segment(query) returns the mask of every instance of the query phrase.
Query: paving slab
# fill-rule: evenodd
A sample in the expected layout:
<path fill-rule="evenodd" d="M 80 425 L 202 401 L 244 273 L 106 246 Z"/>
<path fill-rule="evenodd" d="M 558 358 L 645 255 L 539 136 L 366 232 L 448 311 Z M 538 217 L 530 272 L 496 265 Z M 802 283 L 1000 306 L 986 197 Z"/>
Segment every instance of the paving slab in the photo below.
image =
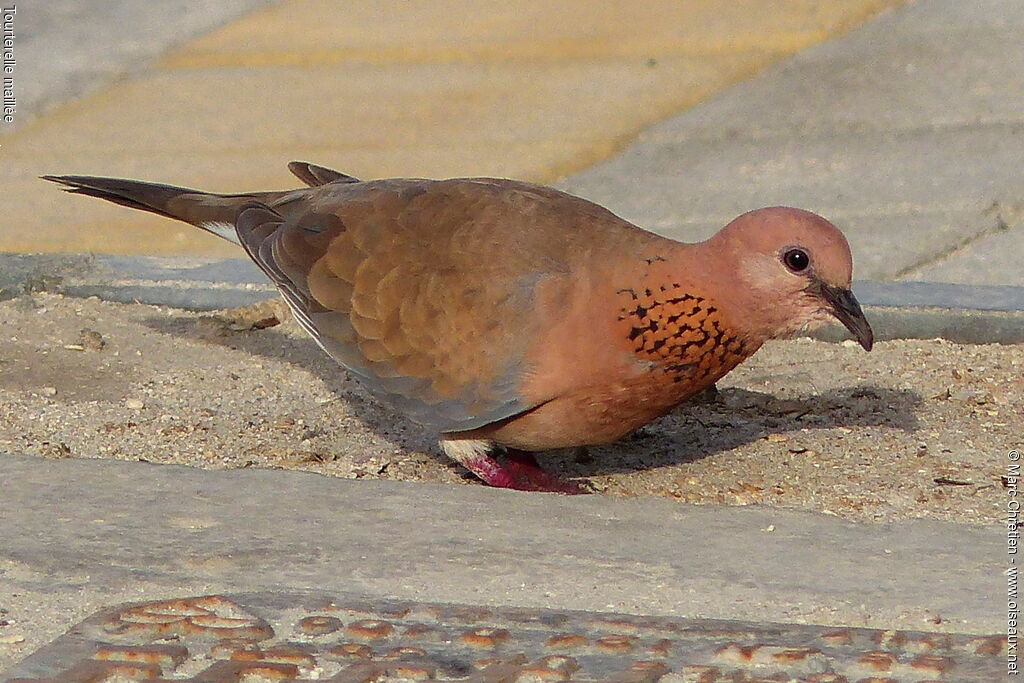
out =
<path fill-rule="evenodd" d="M 996 285 L 1008 282 L 1019 282 L 1024 276 L 1024 265 L 1022 261 L 1024 242 L 1024 225 L 1019 224 L 1013 229 L 1005 225 L 964 246 L 910 271 L 904 276 L 905 280 L 971 284 Z"/>
<path fill-rule="evenodd" d="M 768 679 L 826 683 L 880 676 L 979 683 L 989 683 L 1004 674 L 1008 636 L 979 636 L 639 616 L 618 614 L 372 600 L 318 593 L 269 592 L 234 596 L 210 595 L 119 605 L 95 614 L 8 673 L 12 682 L 95 680 L 104 676 L 149 677 L 191 681 L 234 681 L 251 677 L 366 683 L 387 679 L 426 681 L 599 681 L 625 683 Z"/>
<path fill-rule="evenodd" d="M 865 24 L 848 36 L 807 49 L 763 72 L 758 78 L 745 81 L 683 116 L 673 117 L 644 132 L 645 139 L 669 139 L 796 134 L 808 130 L 855 128 L 863 130 L 888 130 L 986 125 L 1023 120 L 1023 90 L 1007 80 L 1007 74 L 1024 67 L 1024 48 L 1005 44 L 1024 24 L 1024 11 L 1019 0 L 995 0 L 967 5 L 943 0 L 923 0 L 894 11 Z"/>
<path fill-rule="evenodd" d="M 669 235 L 674 221 L 708 219 L 720 226 L 746 209 L 783 203 L 807 207 L 842 219 L 848 216 L 964 211 L 981 217 L 1002 196 L 1010 193 L 1018 182 L 1004 172 L 1017 159 L 1007 141 L 1024 129 L 1024 124 L 1006 124 L 983 129 L 965 128 L 944 134 L 939 141 L 930 131 L 860 131 L 808 132 L 798 137 L 747 138 L 641 141 L 616 158 L 566 181 L 568 188 L 595 201 L 602 198 L 618 214 Z M 995 228 L 996 218 L 992 215 L 987 222 Z"/>
<path fill-rule="evenodd" d="M 1021 157 L 1016 146 L 1007 142 L 1024 133 L 1024 122 L 944 131 L 939 135 L 929 130 L 807 132 L 799 136 L 696 139 L 685 141 L 644 139 L 617 157 L 565 182 L 567 189 L 603 204 L 629 220 L 671 237 L 688 241 L 706 239 L 734 216 L 759 206 L 788 205 L 808 208 L 834 220 L 847 233 L 854 254 L 855 275 L 871 278 L 898 276 L 944 256 L 973 240 L 1006 227 L 993 207 L 1015 195 L 1019 179 L 1005 172 Z M 1024 285 L 1020 271 L 999 271 L 1000 284 Z"/>
<path fill-rule="evenodd" d="M 1024 184 L 1014 169 L 1019 166 L 1019 141 L 1024 133 L 1024 87 L 1005 76 L 1024 66 L 1024 47 L 1012 39 L 1024 19 L 1024 4 L 1017 0 L 992 0 L 980 6 L 947 0 L 923 0 L 893 10 L 842 37 L 810 48 L 676 117 L 649 128 L 619 156 L 565 180 L 562 186 L 599 202 L 651 229 L 684 239 L 701 239 L 733 214 L 768 204 L 802 205 L 832 218 L 849 234 L 860 278 L 911 278 L 985 284 L 1024 284 L 1021 269 L 998 253 L 1018 253 L 1024 245 L 1019 206 Z"/>
<path fill-rule="evenodd" d="M 211 310 L 249 305 L 279 296 L 277 290 L 249 258 L 157 257 L 104 254 L 0 254 L 0 301 L 28 291 L 53 291 L 79 297 L 97 296 L 110 301 L 147 303 L 172 306 L 189 310 Z"/>
<path fill-rule="evenodd" d="M 16 116 L 11 124 L 0 124 L 0 133 L 22 126 L 69 100 L 88 94 L 127 74 L 138 73 L 169 49 L 238 18 L 248 12 L 268 5 L 273 0 L 220 0 L 214 3 L 191 0 L 164 0 L 159 3 L 141 3 L 134 0 L 49 0 L 27 4 L 6 3 L 4 7 L 17 7 L 14 25 L 16 66 L 15 73 Z"/>
<path fill-rule="evenodd" d="M 32 605 L 58 601 L 61 615 L 79 606 L 200 594 L 298 589 L 404 600 L 728 619 L 987 634 L 1002 629 L 1004 535 L 992 528 L 919 520 L 880 525 L 856 524 L 825 515 L 759 507 L 691 506 L 668 500 L 526 494 L 488 488 L 331 479 L 304 473 L 245 469 L 220 471 L 98 460 L 53 460 L 0 455 L 4 515 L 0 519 L 0 600 L 13 624 L 2 631 L 25 639 L 0 646 L 0 670 L 72 624 L 32 613 Z"/>

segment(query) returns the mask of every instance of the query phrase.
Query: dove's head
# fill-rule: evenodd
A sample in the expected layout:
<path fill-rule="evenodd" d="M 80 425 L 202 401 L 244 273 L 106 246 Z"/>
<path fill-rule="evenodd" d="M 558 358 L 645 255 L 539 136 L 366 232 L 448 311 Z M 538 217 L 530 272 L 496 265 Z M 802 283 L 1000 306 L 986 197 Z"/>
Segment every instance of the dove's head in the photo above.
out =
<path fill-rule="evenodd" d="M 715 257 L 725 259 L 720 268 L 732 282 L 727 286 L 734 294 L 746 317 L 743 324 L 750 325 L 763 338 L 785 337 L 804 329 L 816 327 L 833 317 L 843 324 L 867 351 L 873 344 L 872 330 L 851 290 L 852 262 L 849 244 L 840 230 L 824 218 L 808 211 L 785 207 L 771 207 L 751 211 L 736 218 L 706 243 Z"/>

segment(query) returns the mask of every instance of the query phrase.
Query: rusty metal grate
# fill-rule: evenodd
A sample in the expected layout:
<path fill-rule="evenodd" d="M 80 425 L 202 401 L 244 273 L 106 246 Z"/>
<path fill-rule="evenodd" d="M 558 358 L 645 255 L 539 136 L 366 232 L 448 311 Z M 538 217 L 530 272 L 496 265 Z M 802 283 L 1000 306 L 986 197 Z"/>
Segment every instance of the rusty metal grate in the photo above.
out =
<path fill-rule="evenodd" d="M 570 681 L 600 681 L 626 683 L 801 681 L 820 683 L 956 681 L 960 683 L 999 681 L 1005 672 L 1006 636 L 983 636 L 638 616 L 598 613 L 359 600 L 300 593 L 259 593 L 234 596 L 204 596 L 117 606 L 94 615 L 17 666 L 10 681 L 84 683 L 135 681 L 199 681 L 211 683 L 313 680 L 352 683 L 403 681 L 472 681 L 483 683 Z"/>

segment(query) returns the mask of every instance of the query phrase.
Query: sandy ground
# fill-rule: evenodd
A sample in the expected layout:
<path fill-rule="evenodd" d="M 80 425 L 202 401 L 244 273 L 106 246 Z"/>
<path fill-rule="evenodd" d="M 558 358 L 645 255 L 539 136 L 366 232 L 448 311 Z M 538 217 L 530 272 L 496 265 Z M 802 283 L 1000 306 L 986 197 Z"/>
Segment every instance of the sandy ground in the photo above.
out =
<path fill-rule="evenodd" d="M 596 490 L 614 495 L 660 495 L 694 503 L 757 504 L 812 509 L 855 519 L 885 521 L 918 516 L 981 523 L 1000 519 L 1007 450 L 1020 447 L 1024 426 L 1024 357 L 1019 346 L 967 346 L 938 340 L 885 342 L 868 355 L 855 345 L 798 340 L 772 343 L 720 383 L 717 395 L 685 406 L 620 443 L 579 453 L 564 451 L 541 455 L 542 464 L 560 476 L 587 479 Z M 308 470 L 336 477 L 434 481 L 478 486 L 470 474 L 441 455 L 429 433 L 377 403 L 314 345 L 276 304 L 211 314 L 35 293 L 0 302 L 4 328 L 0 342 L 0 451 L 52 458 L 115 458 L 218 468 L 258 467 Z M 276 315 L 286 322 L 268 327 Z"/>

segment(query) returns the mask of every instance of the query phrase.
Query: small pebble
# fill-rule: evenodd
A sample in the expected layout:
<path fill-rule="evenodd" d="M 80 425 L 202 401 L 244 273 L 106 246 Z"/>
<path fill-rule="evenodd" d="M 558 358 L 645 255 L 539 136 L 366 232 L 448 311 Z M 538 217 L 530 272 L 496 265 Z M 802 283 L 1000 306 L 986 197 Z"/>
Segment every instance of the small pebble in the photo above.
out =
<path fill-rule="evenodd" d="M 21 643 L 25 641 L 25 637 L 17 634 L 1 635 L 0 638 L 0 644 L 17 644 Z"/>
<path fill-rule="evenodd" d="M 142 410 L 145 406 L 144 402 L 138 399 L 134 398 L 130 398 L 125 401 L 125 405 L 128 409 L 135 410 Z"/>
<path fill-rule="evenodd" d="M 71 448 L 66 444 L 62 442 L 55 443 L 47 442 L 40 444 L 39 451 L 43 457 L 56 459 L 65 458 L 71 456 L 72 452 Z"/>
<path fill-rule="evenodd" d="M 86 328 L 81 330 L 76 346 L 82 346 L 84 350 L 88 350 L 97 351 L 101 350 L 105 347 L 106 343 L 102 336 L 94 330 Z"/>
<path fill-rule="evenodd" d="M 53 397 L 58 393 L 56 388 L 51 386 L 46 386 L 41 389 L 42 396 Z"/>

